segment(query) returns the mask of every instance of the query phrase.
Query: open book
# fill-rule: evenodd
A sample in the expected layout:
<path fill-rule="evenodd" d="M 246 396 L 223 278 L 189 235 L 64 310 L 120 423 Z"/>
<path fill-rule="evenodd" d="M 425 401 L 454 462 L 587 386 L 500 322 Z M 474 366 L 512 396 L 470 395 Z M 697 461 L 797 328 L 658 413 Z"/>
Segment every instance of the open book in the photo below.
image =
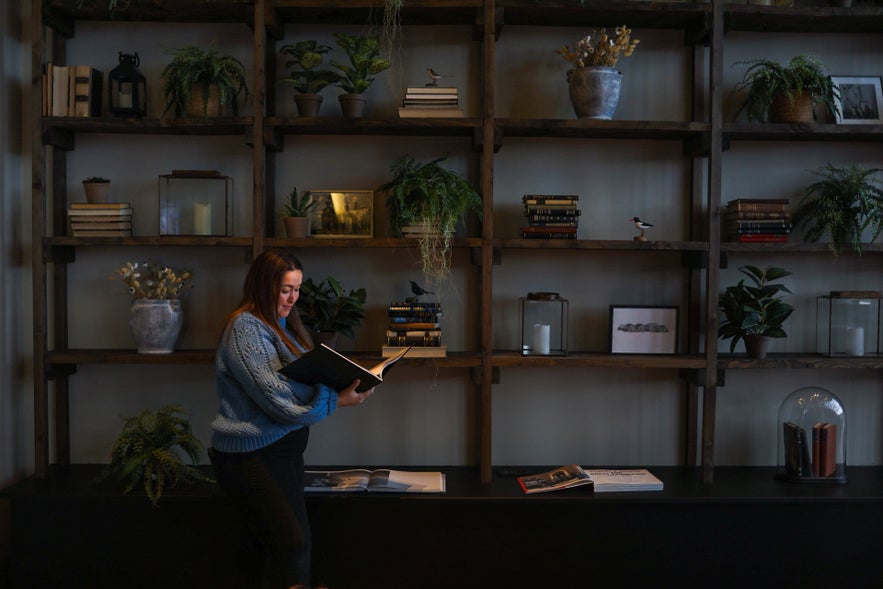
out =
<path fill-rule="evenodd" d="M 663 491 L 663 482 L 646 469 L 586 469 L 585 471 L 593 481 L 595 492 L 654 491 Z"/>
<path fill-rule="evenodd" d="M 337 492 L 360 491 L 383 492 L 419 493 L 444 493 L 446 489 L 446 479 L 443 473 L 435 471 L 421 472 L 384 469 L 371 470 L 363 469 L 351 469 L 347 470 L 323 471 L 305 471 L 305 490 L 315 492 Z"/>
<path fill-rule="evenodd" d="M 517 477 L 518 482 L 525 493 L 535 493 L 552 491 L 574 487 L 593 484 L 592 480 L 581 466 L 574 464 L 569 464 L 547 472 L 534 475 L 526 475 Z"/>
<path fill-rule="evenodd" d="M 324 344 L 321 344 L 296 360 L 281 368 L 279 372 L 296 381 L 311 384 L 321 383 L 338 390 L 344 389 L 357 379 L 361 381 L 356 391 L 362 392 L 382 383 L 386 372 L 407 353 L 410 348 L 406 347 L 394 355 L 387 358 L 371 368 L 365 368 Z"/>

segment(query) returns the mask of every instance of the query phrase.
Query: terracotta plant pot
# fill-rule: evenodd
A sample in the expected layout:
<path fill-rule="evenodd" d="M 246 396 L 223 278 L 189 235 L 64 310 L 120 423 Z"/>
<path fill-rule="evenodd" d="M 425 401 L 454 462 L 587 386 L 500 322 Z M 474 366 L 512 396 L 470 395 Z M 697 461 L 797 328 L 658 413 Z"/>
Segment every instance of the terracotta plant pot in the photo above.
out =
<path fill-rule="evenodd" d="M 342 113 L 345 118 L 360 118 L 364 116 L 367 100 L 362 94 L 340 94 L 339 99 Z"/>
<path fill-rule="evenodd" d="M 283 220 L 288 238 L 303 238 L 308 236 L 310 232 L 310 225 L 308 217 L 284 217 Z"/>
<path fill-rule="evenodd" d="M 296 94 L 294 98 L 299 117 L 317 117 L 320 111 L 321 105 L 323 101 L 323 97 L 319 94 L 299 93 L 301 94 Z"/>
<path fill-rule="evenodd" d="M 87 202 L 90 203 L 108 203 L 109 199 L 111 184 L 110 182 L 87 182 L 83 181 L 83 186 Z"/>
<path fill-rule="evenodd" d="M 756 335 L 746 335 L 744 338 L 745 346 L 747 355 L 751 358 L 759 359 L 763 359 L 766 357 L 769 345 L 770 338 L 768 336 Z"/>

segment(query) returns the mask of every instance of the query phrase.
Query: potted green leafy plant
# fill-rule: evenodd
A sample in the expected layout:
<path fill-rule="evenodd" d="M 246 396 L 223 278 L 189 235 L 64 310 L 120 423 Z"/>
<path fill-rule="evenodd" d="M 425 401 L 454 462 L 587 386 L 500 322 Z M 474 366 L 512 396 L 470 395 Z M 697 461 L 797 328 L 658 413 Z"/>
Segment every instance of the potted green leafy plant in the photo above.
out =
<path fill-rule="evenodd" d="M 307 190 L 299 193 L 295 186 L 283 205 L 281 213 L 288 238 L 301 238 L 309 236 L 309 213 L 316 206 L 317 202 L 312 199 L 311 191 Z"/>
<path fill-rule="evenodd" d="M 393 229 L 398 235 L 418 238 L 423 273 L 430 279 L 443 280 L 450 274 L 450 248 L 457 224 L 470 211 L 481 217 L 482 209 L 481 197 L 471 184 L 455 172 L 445 168 L 439 164 L 447 158 L 441 157 L 425 163 L 418 162 L 409 156 L 403 155 L 396 159 L 390 167 L 393 178 L 376 189 L 386 193 L 389 218 Z"/>
<path fill-rule="evenodd" d="M 82 182 L 87 202 L 90 203 L 108 203 L 111 185 L 109 178 L 97 176 L 93 176 L 84 179 Z"/>
<path fill-rule="evenodd" d="M 299 298 L 296 303 L 299 316 L 306 327 L 315 334 L 316 339 L 334 347 L 337 333 L 353 338 L 355 327 L 359 326 L 364 316 L 364 312 L 367 295 L 365 288 L 353 289 L 346 293 L 342 283 L 331 276 L 317 284 L 310 278 L 305 279 L 301 285 Z"/>
<path fill-rule="evenodd" d="M 302 40 L 282 46 L 279 52 L 291 58 L 285 62 L 285 67 L 290 69 L 289 77 L 280 79 L 278 83 L 289 83 L 293 85 L 295 92 L 294 98 L 300 117 L 313 117 L 318 116 L 323 99 L 319 92 L 326 87 L 339 82 L 341 75 L 332 70 L 320 68 L 324 60 L 324 55 L 330 51 L 332 47 L 319 43 L 314 40 Z"/>
<path fill-rule="evenodd" d="M 180 48 L 169 49 L 165 52 L 173 57 L 172 61 L 162 70 L 163 90 L 167 104 L 163 115 L 172 110 L 175 116 L 206 117 L 221 114 L 223 107 L 230 107 L 234 116 L 238 115 L 240 96 L 244 104 L 249 94 L 245 70 L 241 62 L 231 55 L 223 54 L 214 46 L 205 49 L 191 45 Z"/>
<path fill-rule="evenodd" d="M 793 218 L 794 225 L 805 230 L 804 239 L 814 243 L 827 234 L 830 240 L 828 245 L 837 256 L 844 246 L 850 247 L 859 255 L 862 251 L 862 239 L 866 230 L 870 229 L 869 242 L 875 242 L 883 229 L 883 194 L 879 178 L 873 176 L 883 170 L 876 168 L 868 168 L 854 164 L 847 166 L 834 166 L 829 164 L 813 172 L 822 179 L 806 188 L 799 207 Z"/>
<path fill-rule="evenodd" d="M 817 119 L 815 109 L 820 104 L 833 120 L 839 112 L 838 100 L 840 95 L 838 88 L 818 58 L 810 55 L 799 55 L 794 57 L 785 65 L 765 59 L 737 62 L 733 65 L 748 65 L 742 80 L 735 88 L 736 93 L 745 91 L 744 98 L 736 114 L 746 111 L 749 120 L 778 123 L 807 123 Z"/>
<path fill-rule="evenodd" d="M 376 75 L 388 69 L 391 65 L 389 60 L 380 56 L 380 41 L 376 35 L 352 35 L 344 33 L 335 33 L 334 36 L 338 45 L 343 49 L 349 60 L 349 65 L 332 59 L 330 64 L 340 71 L 340 77 L 336 84 L 344 92 L 339 97 L 343 114 L 347 118 L 357 118 L 363 116 L 366 100 L 362 94 L 368 89 L 373 82 Z"/>
<path fill-rule="evenodd" d="M 748 356 L 755 358 L 765 357 L 769 338 L 785 338 L 786 334 L 782 327 L 783 322 L 790 316 L 794 308 L 783 300 L 779 294 L 792 292 L 784 285 L 771 282 L 790 275 L 791 273 L 779 267 L 766 267 L 762 269 L 755 266 L 746 265 L 738 268 L 754 285 L 747 284 L 743 278 L 735 285 L 727 287 L 719 296 L 719 308 L 726 316 L 719 326 L 718 335 L 722 340 L 732 338 L 729 351 L 733 353 L 739 341 L 744 340 Z"/>
<path fill-rule="evenodd" d="M 194 435 L 189 421 L 180 406 L 170 405 L 156 410 L 145 410 L 137 416 L 127 418 L 121 432 L 114 442 L 110 464 L 102 470 L 95 482 L 101 482 L 108 478 L 113 478 L 125 484 L 123 492 L 128 493 L 138 486 L 142 486 L 152 504 L 156 508 L 164 492 L 182 482 L 204 481 L 213 482 L 211 478 L 203 474 L 198 467 L 203 447 L 198 438 Z M 191 465 L 185 464 L 181 453 L 190 458 Z"/>

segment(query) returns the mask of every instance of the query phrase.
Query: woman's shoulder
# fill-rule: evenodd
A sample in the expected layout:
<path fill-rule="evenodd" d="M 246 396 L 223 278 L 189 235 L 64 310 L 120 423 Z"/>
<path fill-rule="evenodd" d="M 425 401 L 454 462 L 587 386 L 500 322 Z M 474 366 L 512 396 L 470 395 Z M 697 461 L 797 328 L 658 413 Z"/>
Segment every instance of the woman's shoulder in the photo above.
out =
<path fill-rule="evenodd" d="M 236 332 L 270 331 L 264 323 L 264 322 L 250 312 L 244 311 L 233 317 L 228 327 L 228 331 Z"/>

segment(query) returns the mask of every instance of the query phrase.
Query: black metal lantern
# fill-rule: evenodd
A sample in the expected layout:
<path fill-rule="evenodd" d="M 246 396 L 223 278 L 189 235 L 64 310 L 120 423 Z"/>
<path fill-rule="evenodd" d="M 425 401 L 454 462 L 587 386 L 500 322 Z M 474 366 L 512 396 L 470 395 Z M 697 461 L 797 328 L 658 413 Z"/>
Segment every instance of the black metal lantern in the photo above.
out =
<path fill-rule="evenodd" d="M 119 65 L 110 71 L 108 88 L 109 106 L 109 111 L 112 115 L 121 116 L 135 116 L 140 117 L 146 115 L 146 79 L 137 69 L 140 59 L 136 51 L 135 55 L 119 53 Z"/>

